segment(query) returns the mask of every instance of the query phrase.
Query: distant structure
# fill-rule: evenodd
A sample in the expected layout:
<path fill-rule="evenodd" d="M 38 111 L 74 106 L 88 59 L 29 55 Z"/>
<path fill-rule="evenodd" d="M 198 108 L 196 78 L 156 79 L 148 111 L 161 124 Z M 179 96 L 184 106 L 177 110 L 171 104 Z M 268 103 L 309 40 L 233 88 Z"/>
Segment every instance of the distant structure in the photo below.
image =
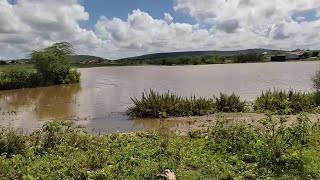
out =
<path fill-rule="evenodd" d="M 279 54 L 277 54 L 271 57 L 271 61 L 278 62 L 280 62 L 294 60 L 304 59 L 309 57 L 309 51 L 302 50 L 300 49 L 295 49 L 297 50 L 289 51 Z"/>

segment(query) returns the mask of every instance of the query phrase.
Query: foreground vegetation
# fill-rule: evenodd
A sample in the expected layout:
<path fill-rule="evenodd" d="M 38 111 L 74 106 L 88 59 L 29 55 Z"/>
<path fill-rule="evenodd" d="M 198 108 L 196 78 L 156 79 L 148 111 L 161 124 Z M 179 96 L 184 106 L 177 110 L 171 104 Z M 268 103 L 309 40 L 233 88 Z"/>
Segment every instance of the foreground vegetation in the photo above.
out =
<path fill-rule="evenodd" d="M 57 43 L 41 51 L 35 51 L 31 54 L 31 58 L 35 61 L 34 68 L 31 68 L 29 64 L 29 66 L 13 66 L 4 70 L 0 75 L 0 90 L 27 88 L 60 84 L 67 84 L 76 83 L 80 81 L 80 74 L 76 71 L 71 69 L 71 64 L 69 60 L 69 55 L 73 53 L 73 47 L 68 43 Z"/>
<path fill-rule="evenodd" d="M 207 98 L 198 98 L 194 96 L 190 97 L 182 97 L 170 92 L 163 93 L 163 94 L 151 90 L 148 92 L 143 92 L 141 99 L 136 98 L 132 98 L 134 105 L 128 109 L 128 114 L 133 117 L 144 118 L 148 117 L 153 118 L 172 116 L 200 116 L 220 112 L 258 112 L 263 113 L 270 112 L 283 115 L 296 114 L 303 112 L 318 113 L 320 104 L 320 92 L 306 93 L 296 92 L 292 90 L 288 91 L 281 90 L 267 91 L 258 96 L 255 101 L 251 103 L 241 100 L 240 97 L 234 94 L 229 95 L 221 93 L 219 97 Z"/>
<path fill-rule="evenodd" d="M 169 169 L 174 172 L 178 179 L 290 179 L 320 179 L 319 141 L 320 135 L 320 123 L 312 124 L 305 115 L 301 115 L 293 125 L 287 127 L 285 118 L 274 118 L 270 116 L 260 121 L 261 124 L 259 128 L 252 126 L 231 122 L 223 118 L 218 121 L 214 127 L 205 134 L 190 131 L 187 136 L 180 136 L 170 132 L 164 128 L 155 131 L 124 134 L 96 135 L 88 133 L 82 128 L 76 126 L 70 122 L 49 122 L 40 130 L 29 135 L 18 131 L 7 129 L 0 129 L 0 179 L 162 179 L 158 176 L 164 169 Z"/>

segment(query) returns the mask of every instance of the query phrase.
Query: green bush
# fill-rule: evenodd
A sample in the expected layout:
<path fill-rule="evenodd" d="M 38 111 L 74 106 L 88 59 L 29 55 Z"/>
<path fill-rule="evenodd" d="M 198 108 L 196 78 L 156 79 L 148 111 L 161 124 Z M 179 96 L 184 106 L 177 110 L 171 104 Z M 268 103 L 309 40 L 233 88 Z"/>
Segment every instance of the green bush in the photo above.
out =
<path fill-rule="evenodd" d="M 128 114 L 133 117 L 145 118 L 146 117 L 161 117 L 161 114 L 164 113 L 169 116 L 200 116 L 210 114 L 216 112 L 244 112 L 247 110 L 246 106 L 246 102 L 240 100 L 240 97 L 234 94 L 230 95 L 221 94 L 219 98 L 216 97 L 212 99 L 198 98 L 194 96 L 188 97 L 182 97 L 175 94 L 169 92 L 161 94 L 152 90 L 142 93 L 141 99 L 131 98 L 134 104 L 134 106 L 128 109 Z"/>
<path fill-rule="evenodd" d="M 5 90 L 10 89 L 29 88 L 40 86 L 42 81 L 39 79 L 39 75 L 34 71 L 26 68 L 20 67 L 14 67 L 6 71 L 2 74 L 0 76 L 0 89 Z"/>
<path fill-rule="evenodd" d="M 203 115 L 213 111 L 214 109 L 213 101 L 209 99 L 201 98 L 197 98 L 193 96 L 189 98 L 184 98 L 175 94 L 169 92 L 162 94 L 156 92 L 152 90 L 142 93 L 142 97 L 140 100 L 136 98 L 131 98 L 135 106 L 129 108 L 128 113 L 130 116 L 137 117 L 160 117 L 162 113 L 164 113 L 170 116 L 188 116 Z"/>
<path fill-rule="evenodd" d="M 0 74 L 0 90 L 14 89 L 25 88 L 29 88 L 41 86 L 46 86 L 60 84 L 67 84 L 78 83 L 80 80 L 80 74 L 75 70 L 71 70 L 70 56 L 73 52 L 72 46 L 68 43 L 62 42 L 64 43 L 57 43 L 41 51 L 35 51 L 31 54 L 31 58 L 35 61 L 35 69 L 29 69 L 21 67 L 13 68 Z"/>
<path fill-rule="evenodd" d="M 42 154 L 48 152 L 49 150 L 57 148 L 57 146 L 64 144 L 67 144 L 75 148 L 87 149 L 87 144 L 89 140 L 85 138 L 81 138 L 81 135 L 87 135 L 87 133 L 82 126 L 77 126 L 74 122 L 70 121 L 52 121 L 54 122 L 49 122 L 44 125 L 41 130 L 38 131 L 31 134 L 32 139 L 32 143 L 35 148 L 34 147 L 34 152 L 38 154 Z"/>
<path fill-rule="evenodd" d="M 255 153 L 256 149 L 255 150 L 256 143 L 259 139 L 260 138 L 260 134 L 252 127 L 241 124 L 234 124 L 226 123 L 224 119 L 223 121 L 220 120 L 216 126 L 216 127 L 212 129 L 212 140 L 214 140 L 214 143 L 209 143 L 207 144 L 208 148 L 216 152 L 229 153 L 240 153 L 248 154 Z M 209 147 L 212 146 L 214 147 Z"/>
<path fill-rule="evenodd" d="M 23 133 L 19 131 L 15 131 L 6 129 L 0 128 L 0 156 L 3 155 L 9 157 L 13 155 L 21 154 L 25 153 L 25 152 L 27 148 L 27 137 L 23 135 Z"/>
<path fill-rule="evenodd" d="M 235 56 L 234 57 L 234 62 L 239 63 L 257 62 L 261 62 L 264 61 L 264 56 L 261 54 L 240 54 Z"/>
<path fill-rule="evenodd" d="M 234 93 L 230 95 L 225 94 L 221 93 L 220 96 L 221 97 L 215 97 L 215 106 L 217 111 L 220 112 L 245 112 L 247 108 L 246 109 L 247 104 L 245 101 L 241 101 L 240 98 L 241 97 L 234 94 Z"/>
<path fill-rule="evenodd" d="M 71 62 L 70 55 L 74 54 L 73 48 L 71 44 L 64 42 L 60 43 L 57 43 L 41 51 L 34 51 L 31 55 L 32 59 L 35 61 L 35 65 L 37 72 L 41 74 L 45 83 L 48 85 L 55 84 L 68 84 L 75 83 L 79 82 L 80 78 L 80 74 L 75 71 L 71 70 Z"/>
<path fill-rule="evenodd" d="M 310 94 L 305 93 L 295 92 L 292 90 L 288 91 L 282 90 L 276 90 L 272 91 L 268 90 L 268 91 L 264 92 L 259 96 L 257 98 L 254 103 L 254 110 L 260 112 L 273 112 L 279 114 L 296 114 L 302 112 L 310 112 L 313 110 L 314 106 L 314 100 Z"/>
<path fill-rule="evenodd" d="M 315 93 L 311 93 L 310 96 L 313 101 L 314 105 L 317 107 L 319 107 L 320 105 L 320 92 L 313 92 Z"/>
<path fill-rule="evenodd" d="M 320 91 L 320 70 L 316 71 L 316 72 L 311 78 L 311 79 L 313 83 L 313 87 L 316 91 Z"/>

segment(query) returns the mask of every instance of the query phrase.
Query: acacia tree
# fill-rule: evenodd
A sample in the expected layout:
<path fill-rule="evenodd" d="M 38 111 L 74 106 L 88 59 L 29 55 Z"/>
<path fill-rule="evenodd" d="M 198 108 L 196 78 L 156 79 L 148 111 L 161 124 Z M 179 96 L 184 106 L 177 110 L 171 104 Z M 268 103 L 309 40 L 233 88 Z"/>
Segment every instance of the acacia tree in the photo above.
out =
<path fill-rule="evenodd" d="M 31 53 L 31 57 L 35 62 L 35 67 L 37 71 L 41 76 L 43 78 L 44 84 L 48 85 L 53 84 L 67 84 L 79 82 L 80 78 L 80 74 L 77 72 L 71 69 L 70 56 L 75 54 L 73 48 L 71 44 L 66 42 L 60 42 L 53 45 L 49 47 L 39 51 L 34 51 Z"/>

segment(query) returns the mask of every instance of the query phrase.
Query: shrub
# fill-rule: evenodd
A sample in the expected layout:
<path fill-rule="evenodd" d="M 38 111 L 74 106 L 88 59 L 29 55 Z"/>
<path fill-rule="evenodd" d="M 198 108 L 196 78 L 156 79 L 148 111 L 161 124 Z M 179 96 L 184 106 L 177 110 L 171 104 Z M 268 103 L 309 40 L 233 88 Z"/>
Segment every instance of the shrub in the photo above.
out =
<path fill-rule="evenodd" d="M 268 90 L 269 91 L 264 92 L 259 96 L 257 98 L 254 103 L 254 110 L 260 112 L 273 112 L 279 114 L 296 114 L 302 112 L 309 112 L 313 110 L 314 105 L 314 101 L 310 95 L 305 93 L 295 92 L 292 90 L 288 91 L 288 92 L 284 90 L 276 90 L 272 91 Z"/>
<path fill-rule="evenodd" d="M 221 97 L 215 97 L 215 106 L 217 111 L 220 112 L 245 112 L 247 108 L 246 109 L 247 104 L 245 101 L 241 101 L 240 98 L 241 97 L 234 94 L 234 93 L 230 95 L 225 94 L 221 93 L 220 96 Z"/>
<path fill-rule="evenodd" d="M 240 97 L 234 94 L 230 95 L 221 94 L 219 98 L 215 97 L 214 99 L 198 98 L 194 96 L 188 97 L 182 97 L 175 94 L 169 92 L 161 94 L 152 90 L 148 92 L 144 92 L 141 99 L 131 98 L 134 104 L 134 106 L 128 109 L 128 113 L 130 116 L 143 118 L 148 117 L 160 117 L 164 113 L 169 116 L 200 116 L 210 114 L 214 112 L 246 112 L 246 102 L 240 100 Z"/>
<path fill-rule="evenodd" d="M 71 62 L 70 55 L 74 54 L 73 48 L 71 44 L 64 42 L 60 43 L 57 43 L 41 51 L 35 51 L 30 55 L 35 62 L 35 66 L 37 70 L 43 77 L 45 83 L 49 85 L 54 84 L 68 84 L 80 82 L 79 81 L 80 74 L 75 71 L 71 71 Z"/>
<path fill-rule="evenodd" d="M 317 57 L 319 55 L 319 51 L 313 51 L 311 56 L 313 57 Z"/>
<path fill-rule="evenodd" d="M 89 143 L 83 138 L 79 139 L 79 135 L 84 134 L 86 134 L 86 132 L 82 126 L 77 126 L 74 122 L 70 121 L 52 121 L 54 122 L 49 122 L 44 125 L 41 130 L 40 130 L 36 132 L 31 135 L 33 141 L 32 144 L 37 148 L 35 148 L 35 152 L 41 154 L 48 151 L 49 150 L 54 148 L 59 145 L 63 144 L 63 143 L 73 147 L 82 148 L 86 149 L 86 143 Z"/>
<path fill-rule="evenodd" d="M 240 63 L 255 62 L 260 62 L 264 60 L 264 56 L 261 54 L 241 54 L 234 56 L 234 60 L 236 63 Z"/>
<path fill-rule="evenodd" d="M 137 117 L 160 117 L 161 113 L 165 113 L 171 116 L 186 116 L 203 115 L 209 112 L 213 112 L 213 101 L 209 99 L 201 98 L 197 98 L 193 96 L 189 98 L 184 98 L 175 94 L 169 92 L 162 94 L 156 92 L 152 90 L 142 93 L 142 97 L 139 101 L 137 98 L 131 98 L 134 104 L 134 107 L 129 108 L 128 113 L 130 116 Z"/>
<path fill-rule="evenodd" d="M 259 139 L 260 134 L 252 127 L 241 124 L 233 124 L 224 120 L 219 119 L 221 120 L 218 120 L 217 124 L 211 131 L 211 137 L 214 142 L 208 143 L 207 146 L 210 149 L 217 152 L 237 154 L 235 153 L 240 153 L 246 154 L 255 153 L 255 147 L 254 149 L 255 144 Z"/>
<path fill-rule="evenodd" d="M 311 79 L 313 83 L 313 87 L 316 91 L 320 91 L 320 70 L 316 71 L 316 72 L 311 78 Z"/>
<path fill-rule="evenodd" d="M 22 67 L 14 67 L 6 71 L 1 75 L 0 76 L 0 89 L 4 90 L 9 89 L 29 88 L 38 86 L 41 84 L 41 80 L 40 80 L 38 75 L 35 71 Z"/>
<path fill-rule="evenodd" d="M 315 92 L 310 94 L 310 98 L 311 98 L 315 106 L 318 107 L 320 106 L 320 92 L 316 91 L 318 92 Z"/>
<path fill-rule="evenodd" d="M 21 67 L 16 67 L 4 72 L 3 74 L 0 74 L 0 89 L 4 90 L 8 89 L 29 88 L 41 86 L 46 86 L 60 84 L 67 84 L 78 83 L 80 80 L 80 74 L 76 70 L 72 70 L 70 62 L 70 56 L 73 52 L 72 46 L 68 43 L 62 42 L 64 43 L 57 43 L 41 51 L 35 51 L 30 55 L 35 62 L 35 69 L 29 69 Z"/>
<path fill-rule="evenodd" d="M 22 154 L 26 151 L 27 147 L 26 141 L 27 143 L 27 137 L 22 134 L 22 132 L 18 131 L 11 130 L 0 128 L 0 156 L 3 155 L 7 155 L 5 156 L 9 157 L 13 155 Z"/>
<path fill-rule="evenodd" d="M 8 63 L 6 61 L 0 60 L 0 65 L 6 65 Z"/>

